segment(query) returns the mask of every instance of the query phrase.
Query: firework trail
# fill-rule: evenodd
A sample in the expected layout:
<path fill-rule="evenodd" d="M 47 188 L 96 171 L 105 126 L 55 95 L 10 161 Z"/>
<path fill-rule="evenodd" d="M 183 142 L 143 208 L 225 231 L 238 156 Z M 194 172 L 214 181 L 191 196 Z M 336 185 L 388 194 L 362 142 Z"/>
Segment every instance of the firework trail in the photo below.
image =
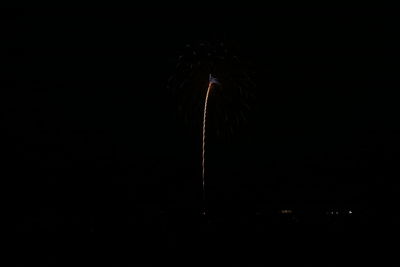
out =
<path fill-rule="evenodd" d="M 209 77 L 209 81 L 206 95 L 205 100 L 204 110 L 203 119 L 203 125 L 202 144 L 202 178 L 203 198 L 204 203 L 205 201 L 206 196 L 205 191 L 205 149 L 206 129 L 206 120 L 207 110 L 208 100 L 211 89 L 212 88 L 214 84 L 219 84 L 218 80 L 210 74 Z"/>

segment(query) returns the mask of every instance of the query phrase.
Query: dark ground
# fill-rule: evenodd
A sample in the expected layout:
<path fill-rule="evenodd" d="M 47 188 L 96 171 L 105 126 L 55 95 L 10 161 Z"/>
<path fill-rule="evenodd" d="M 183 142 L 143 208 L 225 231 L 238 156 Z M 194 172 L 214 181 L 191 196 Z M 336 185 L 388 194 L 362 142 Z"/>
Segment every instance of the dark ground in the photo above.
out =
<path fill-rule="evenodd" d="M 2 9 L 1 91 L 3 179 L 10 194 L 8 206 L 13 210 L 12 223 L 16 228 L 17 262 L 52 264 L 89 262 L 126 265 L 142 262 L 181 260 L 189 256 L 188 263 L 202 261 L 210 264 L 212 254 L 224 262 L 278 263 L 270 265 L 314 264 L 318 266 L 342 266 L 349 262 L 391 261 L 389 246 L 399 220 L 395 203 L 399 192 L 398 171 L 399 131 L 397 93 L 397 70 L 396 17 L 386 12 L 362 10 L 345 11 L 325 10 L 221 10 L 208 18 L 199 9 L 166 11 L 144 10 Z M 245 124 L 227 139 L 214 137 L 210 126 L 207 178 L 208 216 L 201 216 L 200 118 L 193 118 L 194 124 L 185 124 L 177 111 L 175 96 L 166 87 L 168 78 L 174 74 L 177 56 L 186 44 L 220 39 L 236 46 L 241 57 L 252 63 L 255 97 Z M 293 209 L 293 215 L 279 214 L 281 209 Z M 340 215 L 327 215 L 331 211 L 339 211 Z"/>

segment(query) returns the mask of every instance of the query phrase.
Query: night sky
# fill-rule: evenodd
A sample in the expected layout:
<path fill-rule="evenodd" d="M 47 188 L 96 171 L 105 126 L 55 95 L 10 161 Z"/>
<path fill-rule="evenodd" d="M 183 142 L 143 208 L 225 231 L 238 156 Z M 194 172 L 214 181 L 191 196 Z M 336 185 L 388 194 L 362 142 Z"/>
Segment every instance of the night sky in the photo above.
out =
<path fill-rule="evenodd" d="M 194 226 L 201 208 L 201 115 L 188 110 L 186 114 L 194 114 L 188 123 L 178 108 L 179 100 L 168 86 L 168 79 L 176 74 L 176 65 L 186 46 L 206 42 L 221 42 L 232 48 L 232 52 L 248 64 L 254 84 L 246 120 L 227 135 L 217 136 L 215 125 L 208 128 L 206 183 L 210 219 L 219 218 L 229 225 L 233 213 L 242 218 L 253 214 L 286 208 L 324 212 L 330 209 L 353 209 L 362 223 L 399 220 L 386 213 L 393 207 L 399 191 L 399 160 L 398 71 L 395 17 L 387 13 L 358 10 L 353 11 L 294 9 L 265 10 L 235 9 L 172 9 L 168 10 L 70 9 L 10 9 L 1 11 L 0 96 L 3 165 L 3 179 L 10 183 L 10 199 L 18 232 L 39 234 L 44 232 L 69 233 L 66 228 L 82 237 L 100 230 L 110 235 L 111 230 L 136 225 L 154 225 L 154 217 L 187 218 Z M 164 227 L 161 222 L 157 229 L 168 236 L 165 247 L 179 246 L 179 238 L 168 235 L 176 225 Z"/>

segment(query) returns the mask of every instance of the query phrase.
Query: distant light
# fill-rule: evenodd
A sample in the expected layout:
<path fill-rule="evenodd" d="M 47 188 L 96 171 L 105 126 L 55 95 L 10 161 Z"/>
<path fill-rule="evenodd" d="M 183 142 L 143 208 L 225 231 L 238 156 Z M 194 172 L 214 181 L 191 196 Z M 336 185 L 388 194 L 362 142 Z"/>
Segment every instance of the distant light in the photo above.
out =
<path fill-rule="evenodd" d="M 293 210 L 288 209 L 285 209 L 280 211 L 282 214 L 289 214 L 293 213 Z"/>
<path fill-rule="evenodd" d="M 332 210 L 328 212 L 327 213 L 327 214 L 334 215 L 338 215 L 341 213 L 337 210 Z"/>
<path fill-rule="evenodd" d="M 347 212 L 350 214 L 352 214 L 352 211 L 350 210 Z"/>

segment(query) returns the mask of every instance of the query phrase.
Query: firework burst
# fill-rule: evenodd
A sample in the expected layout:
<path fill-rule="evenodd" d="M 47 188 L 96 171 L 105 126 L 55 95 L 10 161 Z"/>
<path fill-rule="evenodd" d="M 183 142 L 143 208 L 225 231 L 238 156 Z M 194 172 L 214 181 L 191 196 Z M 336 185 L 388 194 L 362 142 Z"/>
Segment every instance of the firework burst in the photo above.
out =
<path fill-rule="evenodd" d="M 168 86 L 177 98 L 178 103 L 178 107 L 186 122 L 197 129 L 198 125 L 198 120 L 203 114 L 202 149 L 202 178 L 203 198 L 205 202 L 205 157 L 206 125 L 212 124 L 211 129 L 215 130 L 217 136 L 224 136 L 231 135 L 234 131 L 246 118 L 246 114 L 249 110 L 252 96 L 251 89 L 255 86 L 250 77 L 250 69 L 225 43 L 221 42 L 212 43 L 206 42 L 201 42 L 195 45 L 187 45 L 179 56 L 174 74 L 169 79 Z M 197 122 L 193 126 L 192 122 Z"/>

